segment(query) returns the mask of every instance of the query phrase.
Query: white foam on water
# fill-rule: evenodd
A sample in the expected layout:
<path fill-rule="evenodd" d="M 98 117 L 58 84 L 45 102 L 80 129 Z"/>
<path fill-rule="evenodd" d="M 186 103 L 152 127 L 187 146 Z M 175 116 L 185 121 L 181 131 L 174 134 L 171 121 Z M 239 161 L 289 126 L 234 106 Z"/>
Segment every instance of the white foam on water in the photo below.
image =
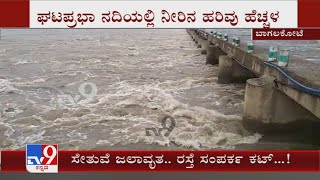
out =
<path fill-rule="evenodd" d="M 10 81 L 6 79 L 0 79 L 0 93 L 18 93 L 22 91 L 18 89 L 17 90 L 14 86 L 14 83 L 13 83 Z"/>
<path fill-rule="evenodd" d="M 6 130 L 4 132 L 4 136 L 7 136 L 8 137 L 12 135 L 15 131 L 11 126 L 6 123 L 0 122 L 0 125 L 1 129 L 2 129 Z"/>
<path fill-rule="evenodd" d="M 12 65 L 21 65 L 25 64 L 36 63 L 36 61 L 33 61 L 24 60 L 17 62 Z"/>
<path fill-rule="evenodd" d="M 47 78 L 43 77 L 37 77 L 33 78 L 30 78 L 30 80 L 22 79 L 23 78 L 16 79 L 16 80 L 20 81 L 16 83 L 17 85 L 22 86 L 31 85 L 39 83 L 43 83 L 43 82 L 47 81 Z"/>
<path fill-rule="evenodd" d="M 206 148 L 234 148 L 236 144 L 256 142 L 261 136 L 257 134 L 250 135 L 242 131 L 241 117 L 234 115 L 226 115 L 201 103 L 193 103 L 185 99 L 194 93 L 198 95 L 195 99 L 199 99 L 214 104 L 217 98 L 217 103 L 224 104 L 223 100 L 220 96 L 221 91 L 227 91 L 234 94 L 244 93 L 235 91 L 232 86 L 228 89 L 215 83 L 216 79 L 203 72 L 214 70 L 203 66 L 204 59 L 191 43 L 183 30 L 174 30 L 175 38 L 168 39 L 165 31 L 154 36 L 154 30 L 141 33 L 139 29 L 130 34 L 124 33 L 129 37 L 101 42 L 93 32 L 91 36 L 86 34 L 81 37 L 72 37 L 73 41 L 56 41 L 55 37 L 48 37 L 46 43 L 50 44 L 68 57 L 58 56 L 39 47 L 45 54 L 34 54 L 39 61 L 49 65 L 54 63 L 42 76 L 17 78 L 20 85 L 32 89 L 27 92 L 26 101 L 30 103 L 29 108 L 36 109 L 34 115 L 30 116 L 31 112 L 22 112 L 28 114 L 24 117 L 6 116 L 5 121 L 9 127 L 6 139 L 13 141 L 6 148 L 24 148 L 25 143 L 57 143 L 63 147 L 78 149 L 94 148 L 98 146 L 126 145 L 141 142 L 147 144 L 157 144 L 161 146 L 169 146 L 173 144 L 183 147 L 199 149 Z M 60 107 L 57 103 L 58 95 L 67 95 L 76 91 L 72 98 L 78 93 L 77 87 L 84 82 L 93 82 L 97 84 L 98 94 L 94 100 L 88 103 L 78 103 L 73 106 L 65 105 Z M 168 137 L 162 136 L 146 136 L 145 128 L 161 128 L 161 119 L 166 115 L 172 116 L 176 122 L 176 126 Z M 8 81 L 0 80 L 0 93 L 11 91 L 14 85 Z M 54 83 L 64 78 L 73 80 L 60 83 L 62 87 L 55 87 Z M 134 38 L 143 36 L 148 42 L 139 44 Z M 236 100 L 236 104 L 226 104 L 230 106 L 242 106 Z M 56 88 L 59 90 L 53 92 L 45 88 Z M 49 87 L 38 88 L 38 84 L 46 86 L 47 82 Z M 208 89 L 212 88 L 212 92 L 201 88 L 205 86 Z M 22 66 L 33 61 L 24 61 Z M 109 37 L 108 32 L 104 38 Z M 13 63 L 19 60 L 13 59 Z M 84 49 L 88 50 L 83 54 Z M 115 34 L 119 33 L 118 29 Z"/>
<path fill-rule="evenodd" d="M 40 79 L 36 79 L 31 82 L 33 83 L 41 83 L 46 81 L 46 79 L 44 78 L 38 78 Z"/>
<path fill-rule="evenodd" d="M 2 56 L 6 55 L 7 49 L 5 47 L 4 49 L 0 49 L 0 56 Z"/>
<path fill-rule="evenodd" d="M 20 141 L 19 144 L 30 144 L 38 142 L 41 142 L 44 138 L 43 136 L 45 132 L 45 130 L 39 130 L 38 128 L 37 133 L 34 133 L 27 136 L 21 136 L 19 137 Z"/>
<path fill-rule="evenodd" d="M 225 115 L 214 110 L 204 108 L 195 106 L 192 107 L 187 104 L 181 102 L 175 98 L 170 90 L 159 88 L 159 85 L 151 84 L 147 85 L 137 86 L 124 82 L 120 82 L 118 87 L 117 96 L 125 96 L 125 99 L 114 104 L 114 107 L 119 108 L 131 105 L 137 105 L 147 109 L 152 109 L 156 108 L 164 114 L 168 114 L 177 120 L 177 126 L 172 133 L 169 138 L 158 139 L 158 138 L 147 137 L 141 132 L 138 138 L 147 143 L 154 143 L 165 146 L 169 145 L 171 141 L 183 147 L 190 147 L 198 149 L 202 147 L 213 148 L 225 148 L 232 149 L 236 145 L 244 143 L 256 143 L 262 136 L 258 134 L 250 135 L 244 135 L 240 132 L 245 130 L 240 128 L 238 132 L 227 131 L 228 128 L 225 122 L 230 121 L 234 121 L 234 123 L 228 125 L 241 126 L 241 117 L 234 115 Z M 183 85 L 178 83 L 181 89 L 186 89 L 190 88 L 190 83 L 185 83 L 186 87 L 180 86 Z M 104 97 L 99 101 L 101 102 L 110 100 L 110 96 L 108 97 Z M 204 125 L 210 133 L 207 133 L 203 130 Z M 194 130 L 190 130 L 191 127 Z"/>
<path fill-rule="evenodd" d="M 97 145 L 110 145 L 111 144 L 109 140 L 98 140 L 97 143 Z"/>

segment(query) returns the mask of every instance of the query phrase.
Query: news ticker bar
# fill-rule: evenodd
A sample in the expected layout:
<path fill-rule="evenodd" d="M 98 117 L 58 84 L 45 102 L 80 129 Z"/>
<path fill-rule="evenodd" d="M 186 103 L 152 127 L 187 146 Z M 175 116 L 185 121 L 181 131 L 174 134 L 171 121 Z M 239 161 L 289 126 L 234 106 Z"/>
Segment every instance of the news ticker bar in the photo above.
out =
<path fill-rule="evenodd" d="M 273 1 L 259 0 L 255 1 L 251 0 L 231 1 L 214 0 L 210 1 L 183 0 L 169 1 L 143 1 L 135 0 L 121 1 L 111 0 L 107 1 L 91 0 L 72 1 L 64 0 L 47 1 L 31 0 L 0 0 L 0 28 L 315 28 L 320 27 L 320 14 L 317 13 L 320 6 L 320 1 L 316 0 L 285 0 Z"/>
<path fill-rule="evenodd" d="M 228 151 L 146 151 L 145 150 L 137 151 L 132 150 L 128 151 L 103 150 L 103 151 L 98 150 L 70 151 L 61 150 L 56 153 L 58 159 L 57 162 L 58 172 L 320 172 L 320 150 L 308 151 L 242 151 L 238 150 Z M 26 156 L 26 151 L 1 151 L 1 172 L 26 172 L 26 159 L 31 157 Z"/>

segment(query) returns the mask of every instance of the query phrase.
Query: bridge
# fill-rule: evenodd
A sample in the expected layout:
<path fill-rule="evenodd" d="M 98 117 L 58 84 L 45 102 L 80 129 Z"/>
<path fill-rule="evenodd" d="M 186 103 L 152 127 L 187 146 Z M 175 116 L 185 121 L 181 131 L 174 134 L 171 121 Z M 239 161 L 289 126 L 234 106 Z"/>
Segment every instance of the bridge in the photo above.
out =
<path fill-rule="evenodd" d="M 233 45 L 230 41 L 219 38 L 203 30 L 191 29 L 186 29 L 199 48 L 201 48 L 201 54 L 206 54 L 206 64 L 219 65 L 218 76 L 218 83 L 223 84 L 245 82 L 246 86 L 244 103 L 243 122 L 244 126 L 251 130 L 261 132 L 271 131 L 276 127 L 284 127 L 288 124 L 299 121 L 310 120 L 320 122 L 320 65 L 316 64 L 293 57 L 290 59 L 288 67 L 280 67 L 275 63 L 267 62 L 266 50 L 262 48 L 255 48 L 253 53 L 248 53 L 245 49 L 246 44 L 242 44 L 238 46 Z M 317 71 L 311 71 L 302 67 L 305 66 L 316 67 Z"/>

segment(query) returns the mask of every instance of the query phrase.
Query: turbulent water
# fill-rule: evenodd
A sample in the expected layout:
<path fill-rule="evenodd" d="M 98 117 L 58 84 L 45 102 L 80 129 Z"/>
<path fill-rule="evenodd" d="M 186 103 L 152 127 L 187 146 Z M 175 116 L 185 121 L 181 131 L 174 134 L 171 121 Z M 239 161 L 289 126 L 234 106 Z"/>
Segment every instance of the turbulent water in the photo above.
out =
<path fill-rule="evenodd" d="M 241 126 L 241 118 L 245 84 L 217 85 L 217 66 L 205 65 L 205 58 L 195 46 L 189 35 L 183 30 L 118 30 L 2 30 L 2 38 L 0 42 L 0 149 L 23 149 L 27 143 L 58 143 L 60 149 L 93 149 L 102 148 L 106 149 L 115 148 L 128 149 L 132 148 L 143 149 L 175 149 L 179 148 L 206 149 L 232 149 L 244 144 L 256 144 L 263 135 L 249 133 Z M 146 136 L 145 128 L 161 128 L 161 119 L 166 116 L 170 116 L 176 121 L 176 125 L 168 137 L 163 134 Z M 285 144 L 279 148 L 287 148 Z"/>

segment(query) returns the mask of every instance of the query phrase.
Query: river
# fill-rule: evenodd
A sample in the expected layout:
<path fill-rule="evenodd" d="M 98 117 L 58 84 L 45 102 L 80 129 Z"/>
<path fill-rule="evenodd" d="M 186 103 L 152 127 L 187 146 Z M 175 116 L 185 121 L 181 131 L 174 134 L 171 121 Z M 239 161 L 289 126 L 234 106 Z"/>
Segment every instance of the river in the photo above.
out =
<path fill-rule="evenodd" d="M 241 120 L 245 84 L 232 84 L 222 85 L 217 83 L 217 76 L 218 66 L 205 65 L 205 56 L 201 55 L 199 50 L 184 29 L 133 30 L 117 29 L 103 30 L 35 29 L 2 30 L 0 44 L 0 149 L 23 149 L 27 143 L 40 143 L 59 144 L 59 149 L 249 149 L 261 149 L 265 148 L 276 149 L 313 149 L 318 147 L 304 141 L 294 142 L 292 136 L 287 136 L 278 142 L 279 137 L 268 137 L 258 133 L 249 133 L 242 127 Z M 162 128 L 161 121 L 166 116 L 171 116 L 176 124 L 167 137 L 163 133 L 146 135 L 146 128 Z M 319 59 L 319 41 L 307 42 L 313 45 L 309 60 Z M 310 47 L 292 46 L 300 52 L 310 51 Z M 171 121 L 166 121 L 166 126 L 170 126 Z M 244 34 L 250 31 L 242 30 Z"/>

